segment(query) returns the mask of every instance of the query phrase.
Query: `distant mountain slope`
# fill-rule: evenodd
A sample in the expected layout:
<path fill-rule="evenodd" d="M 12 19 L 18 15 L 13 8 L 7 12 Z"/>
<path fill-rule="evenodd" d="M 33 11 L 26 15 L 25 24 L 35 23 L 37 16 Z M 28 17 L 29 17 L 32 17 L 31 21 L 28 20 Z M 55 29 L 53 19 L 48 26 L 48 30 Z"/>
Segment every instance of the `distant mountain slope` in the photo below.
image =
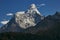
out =
<path fill-rule="evenodd" d="M 31 27 L 27 29 L 27 32 L 34 33 L 32 34 L 39 33 L 39 35 L 42 31 L 42 33 L 52 31 L 56 31 L 58 34 L 58 32 L 60 29 L 60 13 L 58 12 L 57 11 L 54 15 L 50 15 L 44 18 L 44 20 L 43 20 L 36 25 L 35 27 Z"/>
<path fill-rule="evenodd" d="M 40 34 L 42 31 L 42 33 L 47 32 L 47 33 L 51 31 L 56 32 L 58 33 L 60 29 L 60 13 L 58 12 L 57 11 L 54 15 L 50 15 L 44 18 L 45 19 L 40 21 L 42 22 L 39 22 L 36 26 L 27 28 L 28 29 L 24 29 L 19 26 L 18 25 L 15 21 L 14 17 L 15 18 L 14 16 L 12 20 L 10 20 L 10 22 L 2 27 L 1 26 L 0 32 L 18 32 L 29 33 L 36 34 L 36 33 Z"/>

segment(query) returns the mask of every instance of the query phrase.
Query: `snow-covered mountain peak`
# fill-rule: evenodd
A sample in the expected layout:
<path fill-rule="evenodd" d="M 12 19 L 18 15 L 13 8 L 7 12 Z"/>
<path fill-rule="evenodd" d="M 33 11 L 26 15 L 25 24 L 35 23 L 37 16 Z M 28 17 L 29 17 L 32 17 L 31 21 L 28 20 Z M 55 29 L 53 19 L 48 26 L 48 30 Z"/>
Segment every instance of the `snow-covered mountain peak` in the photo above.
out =
<path fill-rule="evenodd" d="M 26 29 L 26 28 L 34 26 L 39 22 L 40 22 L 41 18 L 41 14 L 40 13 L 37 9 L 36 5 L 35 4 L 31 4 L 29 9 L 26 11 L 17 12 L 15 16 L 16 23 L 22 28 Z"/>
<path fill-rule="evenodd" d="M 35 4 L 31 4 L 30 7 L 31 9 L 35 9 L 36 7 L 36 5 Z"/>

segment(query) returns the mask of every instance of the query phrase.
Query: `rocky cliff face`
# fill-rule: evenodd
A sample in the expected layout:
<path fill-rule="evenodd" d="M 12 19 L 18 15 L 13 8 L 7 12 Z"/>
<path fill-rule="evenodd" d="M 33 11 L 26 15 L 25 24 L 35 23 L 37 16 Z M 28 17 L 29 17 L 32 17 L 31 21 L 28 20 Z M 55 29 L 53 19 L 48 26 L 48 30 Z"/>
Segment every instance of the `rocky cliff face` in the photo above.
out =
<path fill-rule="evenodd" d="M 29 34 L 29 32 L 34 34 L 35 33 L 39 33 L 37 34 L 43 33 L 47 33 L 51 32 L 54 33 L 52 32 L 56 33 L 54 32 L 58 33 L 60 29 L 60 13 L 58 12 L 57 12 L 53 15 L 48 15 L 48 16 L 43 19 L 45 20 L 43 20 L 36 25 L 35 27 L 31 27 L 27 29 L 26 28 L 26 32 L 28 32 Z"/>

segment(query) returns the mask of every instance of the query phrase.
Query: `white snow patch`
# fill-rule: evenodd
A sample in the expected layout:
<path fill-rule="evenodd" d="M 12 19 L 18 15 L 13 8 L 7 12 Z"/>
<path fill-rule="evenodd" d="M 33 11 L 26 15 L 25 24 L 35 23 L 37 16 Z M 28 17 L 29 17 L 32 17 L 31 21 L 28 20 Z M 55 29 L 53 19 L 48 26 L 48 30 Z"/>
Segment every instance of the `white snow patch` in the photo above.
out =
<path fill-rule="evenodd" d="M 8 23 L 10 21 L 8 20 L 6 21 L 1 21 L 0 23 L 4 25 Z"/>
<path fill-rule="evenodd" d="M 24 14 L 26 12 L 24 11 L 19 11 L 21 12 L 17 12 L 17 14 Z"/>

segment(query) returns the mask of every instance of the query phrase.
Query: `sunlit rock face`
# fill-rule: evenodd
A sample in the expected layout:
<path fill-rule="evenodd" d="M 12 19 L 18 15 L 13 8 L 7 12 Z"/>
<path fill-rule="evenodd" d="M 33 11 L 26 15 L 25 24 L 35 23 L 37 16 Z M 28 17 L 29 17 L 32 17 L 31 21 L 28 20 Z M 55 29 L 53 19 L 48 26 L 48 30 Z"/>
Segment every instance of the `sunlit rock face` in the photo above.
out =
<path fill-rule="evenodd" d="M 35 26 L 38 22 L 40 22 L 41 19 L 42 21 L 42 17 L 40 13 L 37 9 L 36 5 L 35 4 L 31 4 L 29 9 L 26 11 L 17 12 L 15 16 L 16 23 L 19 24 L 20 27 L 25 29 L 29 27 Z"/>

